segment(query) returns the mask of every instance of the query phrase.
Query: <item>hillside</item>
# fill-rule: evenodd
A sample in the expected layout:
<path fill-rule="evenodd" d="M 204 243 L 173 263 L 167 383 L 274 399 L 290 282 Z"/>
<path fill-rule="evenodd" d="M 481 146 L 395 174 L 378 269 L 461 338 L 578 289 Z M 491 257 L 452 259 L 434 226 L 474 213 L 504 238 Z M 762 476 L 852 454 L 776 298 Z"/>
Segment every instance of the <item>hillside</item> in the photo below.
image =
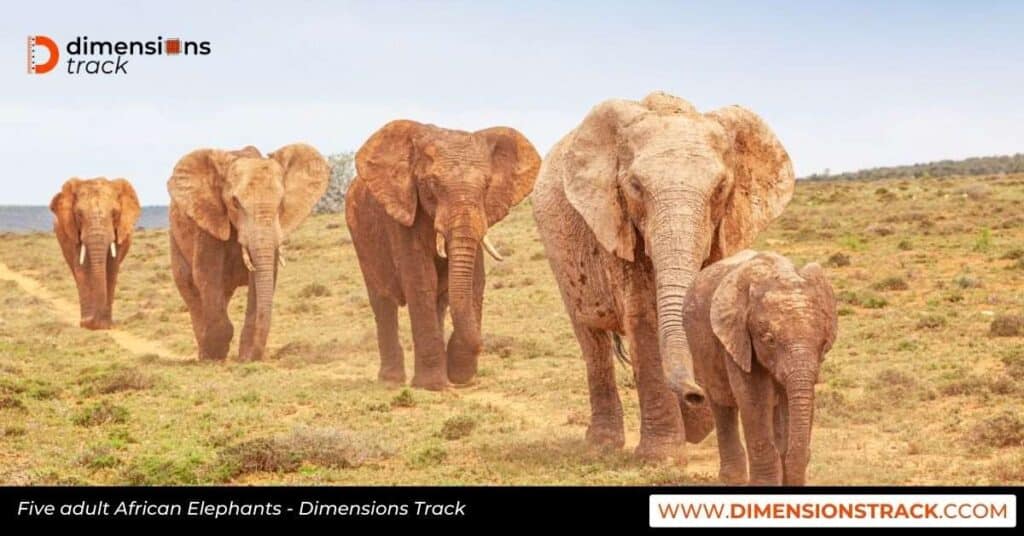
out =
<path fill-rule="evenodd" d="M 866 180 L 889 178 L 911 178 L 990 175 L 1020 173 L 1024 173 L 1024 153 L 1018 153 L 1013 155 L 974 157 L 961 160 L 946 160 L 908 165 L 888 167 L 878 167 L 843 173 L 826 175 L 814 173 L 805 179 Z"/>

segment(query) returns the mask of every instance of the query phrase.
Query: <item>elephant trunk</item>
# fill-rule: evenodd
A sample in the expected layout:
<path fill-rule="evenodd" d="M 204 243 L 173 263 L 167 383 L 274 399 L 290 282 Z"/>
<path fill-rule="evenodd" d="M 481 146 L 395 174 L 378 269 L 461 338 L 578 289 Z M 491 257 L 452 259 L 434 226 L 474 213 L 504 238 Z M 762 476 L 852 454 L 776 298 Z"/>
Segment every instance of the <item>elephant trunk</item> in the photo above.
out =
<path fill-rule="evenodd" d="M 249 283 L 255 291 L 255 310 L 250 349 L 251 355 L 241 357 L 249 360 L 262 358 L 265 351 L 271 323 L 272 307 L 276 283 L 276 272 L 278 264 L 278 250 L 279 240 L 274 230 L 272 209 L 268 209 L 267 222 L 263 222 L 251 235 L 247 247 L 252 266 Z"/>
<path fill-rule="evenodd" d="M 453 332 L 447 347 L 447 371 L 449 380 L 454 383 L 466 383 L 476 375 L 481 342 L 480 326 L 481 314 L 477 307 L 475 296 L 480 289 L 475 289 L 475 278 L 479 253 L 480 238 L 475 235 L 470 226 L 460 226 L 452 229 L 448 247 L 448 286 L 453 326 Z"/>
<path fill-rule="evenodd" d="M 814 405 L 814 385 L 816 377 L 816 371 L 810 367 L 795 370 L 789 375 L 786 381 L 786 389 L 788 416 L 787 444 L 783 467 L 784 472 L 783 481 L 785 485 L 801 486 L 805 484 L 806 468 L 809 460 L 811 435 Z"/>
<path fill-rule="evenodd" d="M 697 192 L 682 191 L 664 193 L 657 201 L 649 233 L 650 254 L 655 273 L 655 284 L 659 350 L 668 385 L 678 398 L 683 408 L 694 408 L 704 405 L 705 397 L 703 390 L 694 382 L 693 363 L 683 323 L 683 303 L 687 293 L 700 268 L 705 256 L 695 242 L 702 235 L 703 209 L 706 201 L 697 198 Z"/>
<path fill-rule="evenodd" d="M 86 287 L 81 306 L 81 326 L 90 329 L 108 329 L 111 325 L 111 314 L 108 297 L 107 278 L 107 263 L 114 261 L 108 257 L 112 240 L 109 233 L 104 231 L 102 225 L 97 223 L 92 225 L 90 230 L 83 233 L 80 247 L 85 249 L 84 258 L 80 256 L 85 274 L 84 283 Z"/>

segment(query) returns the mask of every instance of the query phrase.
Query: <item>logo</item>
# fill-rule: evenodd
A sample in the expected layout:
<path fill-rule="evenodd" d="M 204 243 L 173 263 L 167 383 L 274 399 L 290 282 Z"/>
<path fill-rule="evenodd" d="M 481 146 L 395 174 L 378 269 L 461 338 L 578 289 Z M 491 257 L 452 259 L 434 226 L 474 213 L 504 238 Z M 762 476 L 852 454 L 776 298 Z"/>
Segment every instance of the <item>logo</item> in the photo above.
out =
<path fill-rule="evenodd" d="M 54 40 L 46 36 L 41 35 L 29 36 L 27 41 L 28 57 L 28 74 L 44 74 L 50 72 L 56 67 L 59 60 L 59 48 Z M 47 50 L 48 55 L 46 61 L 40 64 L 37 54 L 37 47 Z"/>
<path fill-rule="evenodd" d="M 128 64 L 132 58 L 151 56 L 208 56 L 212 51 L 211 43 L 207 41 L 196 41 L 158 36 L 153 40 L 141 41 L 131 40 L 125 41 L 119 40 L 115 41 L 91 39 L 87 36 L 78 36 L 65 44 L 63 52 L 68 59 L 61 61 L 61 48 L 54 39 L 41 35 L 28 36 L 27 45 L 28 74 L 43 74 L 51 72 L 60 64 L 63 72 L 69 75 L 128 75 Z"/>

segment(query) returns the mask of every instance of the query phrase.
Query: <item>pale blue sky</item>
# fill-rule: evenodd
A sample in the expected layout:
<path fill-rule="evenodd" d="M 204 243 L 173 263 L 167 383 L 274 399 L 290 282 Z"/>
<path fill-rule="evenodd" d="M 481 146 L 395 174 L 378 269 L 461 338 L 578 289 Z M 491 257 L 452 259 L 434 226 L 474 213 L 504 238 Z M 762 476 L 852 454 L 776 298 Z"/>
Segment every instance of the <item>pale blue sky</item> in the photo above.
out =
<path fill-rule="evenodd" d="M 166 180 L 176 160 L 191 149 L 206 146 L 233 148 L 252 143 L 266 152 L 293 141 L 307 141 L 326 153 L 357 148 L 376 128 L 391 119 L 404 117 L 455 128 L 477 129 L 500 124 L 519 128 L 544 153 L 599 101 L 613 97 L 640 98 L 655 88 L 675 93 L 704 110 L 741 103 L 765 117 L 790 152 L 799 175 L 940 159 L 1024 151 L 1024 2 L 834 2 L 489 1 L 485 2 L 207 2 L 77 2 L 15 3 L 5 7 L 0 24 L 0 156 L 5 164 L 0 204 L 45 204 L 68 176 L 125 176 L 134 182 L 144 204 L 166 204 Z M 131 57 L 128 76 L 76 77 L 57 72 L 33 77 L 25 73 L 25 37 L 43 33 L 63 43 L 79 35 L 108 40 L 148 40 L 160 35 L 213 42 L 209 57 Z"/>

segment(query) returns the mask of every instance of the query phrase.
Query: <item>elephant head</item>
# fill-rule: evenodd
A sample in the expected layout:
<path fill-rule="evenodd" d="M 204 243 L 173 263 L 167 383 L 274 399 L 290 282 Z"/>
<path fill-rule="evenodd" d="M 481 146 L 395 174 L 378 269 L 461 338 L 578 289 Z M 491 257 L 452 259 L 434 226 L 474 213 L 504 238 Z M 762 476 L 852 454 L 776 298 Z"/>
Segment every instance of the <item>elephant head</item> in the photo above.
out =
<path fill-rule="evenodd" d="M 803 485 L 808 459 L 814 400 L 814 385 L 818 378 L 820 365 L 837 337 L 837 314 L 833 291 L 818 263 L 809 263 L 798 272 L 786 258 L 772 254 L 761 254 L 725 275 L 712 297 L 710 311 L 712 330 L 734 363 L 747 374 L 751 372 L 754 360 L 764 368 L 785 391 L 784 403 L 788 413 L 786 434 L 787 442 L 783 461 L 784 481 L 787 485 Z"/>
<path fill-rule="evenodd" d="M 244 262 L 250 273 L 249 284 L 255 288 L 256 303 L 253 351 L 261 352 L 265 347 L 270 325 L 276 270 L 283 240 L 300 225 L 326 190 L 329 177 L 329 167 L 323 156 L 311 146 L 299 143 L 285 146 L 264 157 L 252 146 L 236 151 L 209 149 L 196 150 L 183 157 L 176 165 L 167 186 L 171 197 L 200 228 L 220 241 L 237 240 Z"/>
<path fill-rule="evenodd" d="M 641 101 L 611 100 L 597 105 L 566 141 L 564 190 L 568 200 L 607 251 L 628 262 L 650 262 L 654 273 L 659 348 L 668 383 L 679 399 L 684 412 L 704 406 L 704 393 L 693 379 L 693 366 L 682 321 L 682 302 L 700 268 L 747 246 L 783 209 L 793 195 L 794 175 L 788 154 L 766 124 L 754 113 L 734 105 L 704 115 L 684 100 L 662 93 L 653 93 Z"/>
<path fill-rule="evenodd" d="M 140 214 L 140 207 L 135 191 L 126 179 L 109 180 L 102 178 L 87 180 L 72 178 L 65 182 L 60 192 L 53 197 L 49 207 L 55 216 L 55 232 L 74 275 L 79 290 L 81 314 L 80 326 L 90 329 L 108 329 L 112 322 L 113 275 L 127 252 L 127 245 Z"/>
<path fill-rule="evenodd" d="M 481 343 L 479 317 L 474 304 L 474 275 L 480 245 L 497 258 L 501 259 L 485 239 L 489 227 L 499 221 L 531 191 L 540 166 L 540 157 L 530 142 L 518 131 L 503 126 L 472 132 L 449 130 L 406 120 L 397 120 L 389 123 L 373 134 L 357 153 L 355 159 L 358 175 L 389 216 L 404 226 L 412 226 L 417 218 L 432 218 L 437 254 L 449 260 L 448 285 L 454 331 L 447 347 L 449 380 L 462 384 L 475 376 Z"/>

